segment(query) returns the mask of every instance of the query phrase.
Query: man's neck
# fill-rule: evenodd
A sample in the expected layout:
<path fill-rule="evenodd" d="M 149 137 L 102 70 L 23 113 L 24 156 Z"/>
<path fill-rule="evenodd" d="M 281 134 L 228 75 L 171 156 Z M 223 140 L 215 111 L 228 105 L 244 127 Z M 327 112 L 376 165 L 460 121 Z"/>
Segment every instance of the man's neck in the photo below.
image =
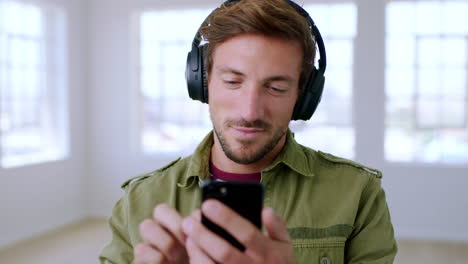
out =
<path fill-rule="evenodd" d="M 274 148 L 261 159 L 259 161 L 249 164 L 243 164 L 237 163 L 228 158 L 224 152 L 220 144 L 215 135 L 214 136 L 214 143 L 211 149 L 211 161 L 216 167 L 225 172 L 242 174 L 255 173 L 260 172 L 271 164 L 279 154 L 283 148 L 285 144 L 286 140 L 286 135 L 283 136 Z"/>

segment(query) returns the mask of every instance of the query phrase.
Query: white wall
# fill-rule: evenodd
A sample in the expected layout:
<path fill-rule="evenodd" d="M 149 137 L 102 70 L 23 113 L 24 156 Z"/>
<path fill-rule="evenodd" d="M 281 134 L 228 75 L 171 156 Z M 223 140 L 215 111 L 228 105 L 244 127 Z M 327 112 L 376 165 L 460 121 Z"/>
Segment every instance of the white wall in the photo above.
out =
<path fill-rule="evenodd" d="M 68 28 L 68 62 L 69 82 L 70 146 L 70 155 L 67 160 L 10 169 L 0 169 L 1 188 L 0 195 L 0 248 L 41 233 L 51 230 L 68 223 L 84 218 L 87 214 L 83 197 L 85 176 L 87 172 L 85 164 L 87 128 L 86 77 L 85 67 L 86 61 L 86 37 L 84 25 L 86 15 L 84 2 L 80 0 L 49 0 L 48 2 L 64 9 Z"/>
<path fill-rule="evenodd" d="M 433 168 L 409 168 L 393 166 L 384 166 L 384 185 L 387 191 L 388 201 L 392 214 L 392 218 L 398 235 L 403 238 L 416 239 L 430 239 L 468 242 L 468 198 L 466 194 L 466 188 L 468 185 L 468 174 L 466 168 L 453 169 Z"/>

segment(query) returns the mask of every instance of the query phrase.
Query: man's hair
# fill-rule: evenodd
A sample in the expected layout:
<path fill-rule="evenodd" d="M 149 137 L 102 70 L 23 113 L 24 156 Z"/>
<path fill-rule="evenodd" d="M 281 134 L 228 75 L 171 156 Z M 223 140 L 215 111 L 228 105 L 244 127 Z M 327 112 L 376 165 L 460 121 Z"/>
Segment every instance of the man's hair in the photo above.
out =
<path fill-rule="evenodd" d="M 209 16 L 206 23 L 200 29 L 200 33 L 204 40 L 208 42 L 205 55 L 205 64 L 208 75 L 211 73 L 213 62 L 213 56 L 215 48 L 220 44 L 237 35 L 247 33 L 260 34 L 265 36 L 277 38 L 285 40 L 297 41 L 301 44 L 303 52 L 302 70 L 300 75 L 299 84 L 301 90 L 312 70 L 316 53 L 315 43 L 310 28 L 310 22 L 284 0 L 241 0 L 228 4 L 224 4 Z"/>

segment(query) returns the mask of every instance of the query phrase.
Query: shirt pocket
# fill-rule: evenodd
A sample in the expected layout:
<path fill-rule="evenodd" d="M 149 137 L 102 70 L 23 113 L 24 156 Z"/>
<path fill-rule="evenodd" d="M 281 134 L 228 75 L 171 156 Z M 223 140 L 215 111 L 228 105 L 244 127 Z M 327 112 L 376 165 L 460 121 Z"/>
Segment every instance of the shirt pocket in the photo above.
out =
<path fill-rule="evenodd" d="M 300 264 L 304 263 L 311 264 L 344 264 L 344 256 L 345 242 L 346 238 L 325 238 L 323 239 L 294 239 L 293 241 L 296 263 Z"/>

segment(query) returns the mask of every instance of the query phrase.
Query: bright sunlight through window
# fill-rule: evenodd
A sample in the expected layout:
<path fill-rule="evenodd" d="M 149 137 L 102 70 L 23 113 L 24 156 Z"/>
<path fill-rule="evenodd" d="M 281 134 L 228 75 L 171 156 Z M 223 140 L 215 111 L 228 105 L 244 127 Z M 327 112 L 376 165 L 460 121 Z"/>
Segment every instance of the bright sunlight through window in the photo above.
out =
<path fill-rule="evenodd" d="M 387 160 L 397 162 L 414 162 L 460 164 L 468 162 L 468 13 L 468 1 L 413 1 L 411 2 L 392 2 L 387 5 L 386 102 L 386 115 L 385 155 Z"/>
<path fill-rule="evenodd" d="M 8 1 L 2 0 L 0 4 L 0 140 L 0 166 L 7 168 L 48 161 L 62 159 L 67 155 L 66 120 L 67 114 L 65 101 L 66 71 L 64 56 L 64 21 L 58 10 L 15 1 Z"/>
<path fill-rule="evenodd" d="M 321 102 L 316 112 L 309 121 L 296 121 L 291 123 L 291 129 L 295 132 L 296 138 L 300 143 L 315 149 L 327 152 L 350 159 L 354 157 L 355 153 L 354 144 L 355 143 L 354 136 L 355 131 L 352 122 L 353 49 L 356 32 L 357 14 L 355 4 L 347 3 L 342 4 L 317 4 L 305 5 L 305 8 L 313 19 L 319 29 L 324 40 L 327 56 L 327 68 L 325 74 L 326 79 L 325 84 L 324 91 Z"/>
<path fill-rule="evenodd" d="M 140 102 L 142 106 L 141 139 L 142 150 L 146 153 L 170 152 L 177 153 L 190 153 L 200 141 L 212 128 L 207 105 L 190 99 L 188 95 L 187 86 L 185 80 L 185 69 L 187 54 L 190 50 L 192 41 L 198 28 L 211 10 L 207 9 L 191 9 L 189 10 L 173 10 L 144 12 L 140 19 L 140 63 Z"/>

